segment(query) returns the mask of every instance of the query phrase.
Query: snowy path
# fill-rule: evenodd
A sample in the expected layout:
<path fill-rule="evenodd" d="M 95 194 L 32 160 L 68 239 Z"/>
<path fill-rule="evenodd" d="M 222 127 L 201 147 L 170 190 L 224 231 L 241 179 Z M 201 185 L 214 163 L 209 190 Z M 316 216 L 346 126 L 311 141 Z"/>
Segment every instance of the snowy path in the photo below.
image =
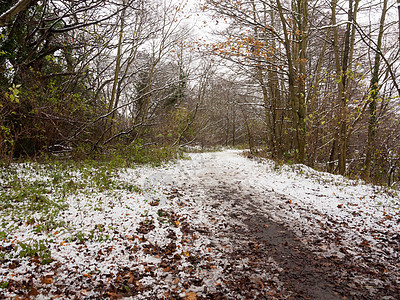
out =
<path fill-rule="evenodd" d="M 224 243 L 229 244 L 221 256 L 230 255 L 231 267 L 224 270 L 227 276 L 229 272 L 237 290 L 233 297 L 254 295 L 267 296 L 321 299 L 338 299 L 342 297 L 395 299 L 400 296 L 399 231 L 400 227 L 399 198 L 384 193 L 375 187 L 362 185 L 330 174 L 316 172 L 304 166 L 295 166 L 274 170 L 273 165 L 265 162 L 258 163 L 242 157 L 235 150 L 215 153 L 191 154 L 191 161 L 182 161 L 179 166 L 170 173 L 164 174 L 164 180 L 180 187 L 186 197 L 194 198 L 210 218 L 215 220 L 213 244 Z M 245 261 L 246 266 L 238 268 L 234 265 Z M 246 271 L 246 267 L 257 266 Z"/>
<path fill-rule="evenodd" d="M 0 251 L 3 256 L 0 271 L 0 298 L 30 297 L 46 299 L 53 297 L 68 299 L 128 298 L 133 299 L 341 299 L 400 299 L 400 231 L 399 198 L 394 192 L 344 179 L 339 176 L 317 172 L 302 165 L 276 166 L 272 162 L 245 158 L 239 150 L 213 153 L 192 153 L 189 158 L 157 168 L 145 167 L 115 171 L 112 175 L 113 185 L 121 188 L 110 190 L 97 191 L 86 180 L 82 172 L 68 172 L 69 180 L 78 186 L 88 186 L 77 193 L 64 198 L 68 205 L 59 214 L 53 223 L 54 227 L 41 230 L 44 220 L 38 213 L 25 223 L 5 210 L 1 214 L 4 238 L 0 239 Z M 20 181 L 27 181 L 45 186 L 57 181 L 51 172 L 26 166 L 17 166 Z M 42 264 L 42 257 L 21 255 L 21 245 L 46 245 L 44 254 L 51 252 L 51 263 Z M 46 190 L 51 197 L 57 198 L 56 186 Z"/>

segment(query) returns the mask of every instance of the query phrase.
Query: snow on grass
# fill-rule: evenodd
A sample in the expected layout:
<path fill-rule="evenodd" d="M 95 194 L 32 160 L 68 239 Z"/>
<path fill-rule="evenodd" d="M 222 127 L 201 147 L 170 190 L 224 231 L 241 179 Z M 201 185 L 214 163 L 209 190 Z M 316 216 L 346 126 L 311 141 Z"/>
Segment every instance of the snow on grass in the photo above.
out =
<path fill-rule="evenodd" d="M 193 252 L 206 253 L 207 237 L 196 237 L 195 243 L 192 237 L 187 237 L 182 242 L 182 237 L 188 234 L 183 226 L 187 219 L 192 219 L 193 211 L 201 209 L 191 207 L 189 198 L 185 205 L 177 197 L 178 191 L 171 186 L 167 186 L 161 183 L 162 176 L 155 176 L 154 169 L 146 167 L 125 170 L 114 170 L 90 168 L 53 170 L 51 166 L 33 166 L 29 164 L 19 164 L 3 170 L 1 195 L 2 201 L 0 215 L 0 251 L 1 255 L 0 282 L 3 289 L 0 293 L 2 297 L 10 298 L 23 294 L 36 297 L 42 295 L 66 298 L 104 297 L 116 295 L 149 295 L 154 292 L 152 286 L 157 283 L 157 293 L 166 292 L 175 284 L 179 293 L 183 289 L 179 287 L 193 266 L 185 261 L 190 259 Z M 172 275 L 167 272 L 168 264 L 173 261 L 179 262 Z M 199 215 L 194 223 L 200 225 L 206 220 Z M 127 177 L 119 176 L 120 173 L 128 174 Z M 194 249 L 190 242 L 198 244 Z"/>
<path fill-rule="evenodd" d="M 353 251 L 375 251 L 378 258 L 396 258 L 398 253 L 391 242 L 400 231 L 399 200 L 397 192 L 349 180 L 339 176 L 315 171 L 303 165 L 279 166 L 268 160 L 257 161 L 244 158 L 240 152 L 232 150 L 214 153 L 192 153 L 189 158 L 155 168 L 144 166 L 133 169 L 111 169 L 103 167 L 67 167 L 59 165 L 16 164 L 9 169 L 2 169 L 0 180 L 0 260 L 0 297 L 12 297 L 22 295 L 70 298 L 103 297 L 117 295 L 134 295 L 140 299 L 162 294 L 167 298 L 172 295 L 185 296 L 188 291 L 200 294 L 217 288 L 222 282 L 222 266 L 228 262 L 222 254 L 209 246 L 218 242 L 228 245 L 229 241 L 202 234 L 200 228 L 206 228 L 217 234 L 220 222 L 230 222 L 224 215 L 213 216 L 207 189 L 221 181 L 248 193 L 257 206 L 273 219 L 285 223 L 323 254 L 340 256 Z M 331 236 L 331 244 L 318 244 L 322 231 Z M 186 286 L 191 278 L 200 278 L 202 283 Z M 204 258 L 211 257 L 221 265 L 210 265 Z"/>
<path fill-rule="evenodd" d="M 304 236 L 304 242 L 309 241 L 311 247 L 315 247 L 320 250 L 322 255 L 344 257 L 349 252 L 356 250 L 359 254 L 368 252 L 378 260 L 394 262 L 399 257 L 400 227 L 400 200 L 398 191 L 371 185 L 362 182 L 347 179 L 342 176 L 316 171 L 303 165 L 289 165 L 277 166 L 272 161 L 264 160 L 250 160 L 241 155 L 239 151 L 233 150 L 215 153 L 199 153 L 191 154 L 192 161 L 182 161 L 177 165 L 178 172 L 172 171 L 166 175 L 171 181 L 184 185 L 191 182 L 192 186 L 201 185 L 206 181 L 211 190 L 213 185 L 222 181 L 231 186 L 247 192 L 252 195 L 252 201 L 272 219 L 286 224 L 300 236 Z M 329 235 L 332 243 L 324 243 L 319 234 Z"/>
<path fill-rule="evenodd" d="M 299 212 L 292 206 L 298 206 L 319 222 L 325 222 L 329 225 L 333 223 L 339 224 L 343 233 L 341 237 L 351 244 L 357 243 L 366 245 L 370 244 L 376 246 L 380 243 L 380 239 L 388 239 L 400 230 L 400 199 L 397 191 L 387 189 L 380 187 L 364 184 L 359 181 L 349 180 L 341 176 L 318 172 L 302 165 L 284 166 L 276 170 L 268 172 L 259 183 L 260 188 L 268 188 L 284 196 L 291 202 L 283 209 L 287 215 L 296 215 L 292 211 Z M 300 218 L 304 216 L 299 214 Z"/>

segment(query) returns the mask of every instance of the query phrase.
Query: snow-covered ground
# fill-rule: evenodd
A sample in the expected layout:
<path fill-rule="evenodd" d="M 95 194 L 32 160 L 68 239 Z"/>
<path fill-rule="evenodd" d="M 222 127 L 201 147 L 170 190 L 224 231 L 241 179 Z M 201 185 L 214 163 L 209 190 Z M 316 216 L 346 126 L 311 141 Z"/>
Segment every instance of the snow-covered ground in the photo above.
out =
<path fill-rule="evenodd" d="M 14 177 L 0 176 L 1 197 L 9 201 L 1 206 L 0 217 L 0 297 L 28 296 L 45 299 L 58 296 L 62 298 L 131 297 L 135 299 L 209 297 L 224 288 L 227 283 L 227 267 L 230 262 L 226 254 L 232 246 L 235 235 L 219 234 L 227 229 L 245 225 L 244 213 L 255 209 L 278 224 L 283 224 L 295 233 L 307 247 L 320 256 L 338 259 L 348 259 L 375 272 L 387 272 L 390 284 L 399 286 L 400 216 L 400 200 L 397 192 L 353 181 L 331 174 L 317 172 L 303 165 L 277 166 L 271 161 L 249 159 L 236 150 L 218 152 L 189 154 L 190 159 L 184 159 L 157 168 L 142 166 L 132 169 L 113 170 L 104 186 L 91 186 L 91 178 L 101 171 L 95 169 L 87 171 L 74 170 L 57 172 L 46 167 L 29 164 L 14 165 Z M 34 185 L 36 197 L 28 203 L 22 198 L 30 195 L 13 194 L 13 187 L 17 182 Z M 263 275 L 259 289 L 270 288 L 263 280 L 275 280 L 281 270 L 279 264 L 271 258 L 271 274 Z M 32 201 L 51 206 L 58 206 L 53 210 L 32 209 Z M 375 278 L 362 278 L 369 282 L 375 279 L 376 285 L 389 284 Z M 224 289 L 227 298 L 240 298 L 235 294 Z M 230 194 L 236 194 L 234 201 L 228 199 Z M 376 270 L 378 261 L 382 268 Z M 375 294 L 372 286 L 371 297 Z"/>

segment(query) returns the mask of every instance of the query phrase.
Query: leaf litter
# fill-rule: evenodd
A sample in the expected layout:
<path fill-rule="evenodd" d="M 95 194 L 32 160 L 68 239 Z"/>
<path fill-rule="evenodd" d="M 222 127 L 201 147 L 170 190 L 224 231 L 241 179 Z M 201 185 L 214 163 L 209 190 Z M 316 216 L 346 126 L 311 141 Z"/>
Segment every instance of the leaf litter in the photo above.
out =
<path fill-rule="evenodd" d="M 52 194 L 54 178 L 44 167 L 34 168 L 28 164 L 15 165 L 18 181 L 42 182 L 47 189 L 49 199 L 65 204 L 52 219 L 54 226 L 43 227 L 42 211 L 34 212 L 26 219 L 12 213 L 13 207 L 1 210 L 1 240 L 0 297 L 19 299 L 37 298 L 90 299 L 104 298 L 149 299 L 280 299 L 312 298 L 341 299 L 345 297 L 359 299 L 396 299 L 399 294 L 399 269 L 400 231 L 399 198 L 395 191 L 348 180 L 340 176 L 315 171 L 303 165 L 277 166 L 272 161 L 249 159 L 243 156 L 240 151 L 228 150 L 223 152 L 190 154 L 190 158 L 154 168 L 144 166 L 133 169 L 122 169 L 109 175 L 114 183 L 107 188 L 97 189 L 89 184 L 88 179 L 79 172 L 70 172 L 68 179 L 77 187 L 76 192 L 62 196 L 62 201 Z M 0 186 L 7 187 L 14 183 L 2 177 Z M 3 188 L 3 193 L 11 193 L 10 189 Z"/>

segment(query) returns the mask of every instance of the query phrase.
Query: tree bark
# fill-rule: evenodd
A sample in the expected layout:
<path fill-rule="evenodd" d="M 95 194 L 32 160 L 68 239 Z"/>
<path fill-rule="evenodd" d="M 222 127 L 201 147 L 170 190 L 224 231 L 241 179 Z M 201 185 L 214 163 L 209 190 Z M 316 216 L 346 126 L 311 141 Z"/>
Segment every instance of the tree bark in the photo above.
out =
<path fill-rule="evenodd" d="M 337 141 L 333 146 L 331 153 L 331 164 L 333 161 L 334 155 L 336 151 L 336 145 L 337 143 L 339 160 L 338 165 L 339 173 L 343 175 L 346 171 L 347 147 L 347 108 L 346 87 L 348 74 L 349 58 L 352 47 L 350 41 L 351 31 L 351 27 L 353 20 L 353 0 L 349 0 L 348 19 L 345 35 L 344 48 L 342 57 L 342 61 L 340 58 L 338 42 L 338 32 L 336 20 L 336 12 L 337 0 L 332 0 L 331 5 L 332 13 L 333 39 L 333 45 L 335 58 L 336 72 L 336 79 L 338 83 L 339 120 L 338 126 Z M 333 171 L 332 164 L 329 169 Z"/>
<path fill-rule="evenodd" d="M 8 10 L 2 14 L 0 16 L 0 27 L 4 27 L 5 26 L 10 22 L 11 22 L 12 18 L 22 11 L 23 11 L 29 7 L 35 0 L 19 0 L 17 3 Z"/>
<path fill-rule="evenodd" d="M 353 21 L 353 0 L 349 0 L 348 19 L 345 36 L 343 56 L 341 71 L 342 90 L 340 96 L 340 112 L 339 116 L 340 120 L 339 127 L 339 174 L 344 175 L 346 171 L 347 147 L 347 100 L 345 90 L 346 90 L 347 78 L 348 74 L 347 73 L 349 64 L 350 42 L 351 25 Z"/>
<path fill-rule="evenodd" d="M 377 43 L 377 50 L 375 54 L 374 63 L 370 87 L 369 108 L 369 123 L 368 130 L 367 149 L 365 163 L 365 169 L 364 176 L 366 180 L 370 179 L 371 173 L 371 169 L 373 153 L 375 148 L 375 143 L 374 143 L 376 132 L 376 122 L 377 104 L 379 89 L 379 73 L 381 57 L 380 53 L 382 44 L 387 6 L 387 0 L 383 0 L 383 6 L 380 20 L 380 24 Z"/>
<path fill-rule="evenodd" d="M 297 154 L 297 159 L 299 163 L 303 163 L 305 156 L 305 117 L 304 94 L 302 96 L 301 91 L 302 87 L 300 87 L 300 92 L 296 90 L 296 82 L 299 83 L 299 79 L 301 82 L 300 74 L 296 73 L 291 47 L 292 44 L 289 38 L 289 34 L 286 19 L 283 13 L 283 9 L 280 0 L 276 1 L 284 35 L 284 44 L 288 66 L 288 76 L 289 94 L 292 112 L 293 124 L 294 128 Z M 306 47 L 306 31 L 299 33 L 305 38 L 300 40 L 301 47 Z M 302 6 L 301 7 L 302 13 L 305 7 L 307 7 L 307 1 L 301 1 Z M 301 29 L 307 29 L 306 21 L 305 24 L 302 23 Z M 304 22 L 307 17 L 303 15 L 301 17 Z M 305 57 L 305 52 L 301 55 Z"/>
<path fill-rule="evenodd" d="M 298 0 L 299 2 L 298 6 L 299 26 L 300 30 L 299 41 L 300 46 L 299 61 L 299 73 L 298 78 L 299 84 L 298 99 L 299 97 L 298 111 L 297 111 L 299 123 L 298 124 L 298 132 L 299 154 L 299 161 L 303 164 L 305 159 L 306 143 L 306 124 L 305 120 L 306 116 L 306 89 L 305 84 L 306 76 L 306 68 L 307 58 L 306 54 L 307 48 L 308 24 L 308 0 Z"/>
<path fill-rule="evenodd" d="M 117 89 L 119 85 L 119 76 L 121 68 L 122 52 L 123 41 L 125 26 L 125 15 L 126 9 L 123 9 L 121 13 L 121 21 L 119 35 L 118 45 L 117 52 L 115 69 L 114 74 L 113 85 L 111 95 L 111 99 L 110 99 L 108 111 L 111 112 L 114 108 L 118 102 L 117 96 L 119 95 Z M 110 136 L 114 135 L 113 134 L 113 129 L 115 116 L 115 112 L 111 113 L 110 130 Z M 109 130 L 108 129 L 108 123 L 106 119 L 105 131 Z M 123 0 L 122 3 L 125 7 L 125 0 Z"/>

